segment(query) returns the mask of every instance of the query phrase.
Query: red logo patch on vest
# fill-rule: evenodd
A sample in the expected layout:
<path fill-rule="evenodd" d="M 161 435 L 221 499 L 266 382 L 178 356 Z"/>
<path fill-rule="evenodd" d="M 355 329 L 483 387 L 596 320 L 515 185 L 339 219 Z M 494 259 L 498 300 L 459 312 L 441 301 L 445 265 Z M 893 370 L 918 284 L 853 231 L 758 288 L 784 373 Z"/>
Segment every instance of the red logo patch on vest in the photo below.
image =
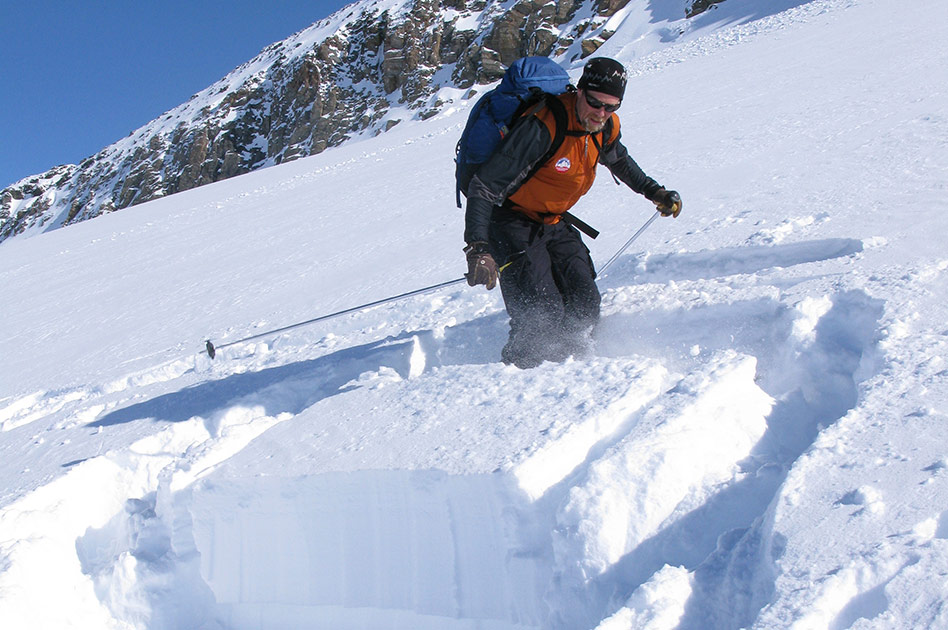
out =
<path fill-rule="evenodd" d="M 571 163 L 569 159 L 564 157 L 557 161 L 554 167 L 556 171 L 560 173 L 564 173 L 568 172 L 571 166 Z"/>

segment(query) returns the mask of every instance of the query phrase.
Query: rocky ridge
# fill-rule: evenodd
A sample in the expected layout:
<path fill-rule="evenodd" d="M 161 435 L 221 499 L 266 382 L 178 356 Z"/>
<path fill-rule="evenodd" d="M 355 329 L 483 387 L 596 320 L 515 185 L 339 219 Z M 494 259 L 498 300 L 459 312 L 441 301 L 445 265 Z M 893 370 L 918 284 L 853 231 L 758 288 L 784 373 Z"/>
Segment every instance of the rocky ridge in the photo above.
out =
<path fill-rule="evenodd" d="M 267 47 L 258 56 L 186 102 L 77 165 L 64 165 L 22 180 L 0 191 L 0 241 L 19 234 L 39 233 L 195 187 L 323 151 L 356 136 L 382 133 L 408 117 L 424 119 L 437 113 L 444 104 L 440 94 L 445 87 L 466 89 L 498 80 L 509 63 L 525 55 L 551 56 L 568 65 L 592 54 L 611 36 L 630 0 L 521 0 L 513 4 L 499 0 L 362 0 L 284 40 Z M 682 19 L 713 4 L 705 0 L 680 0 Z"/>

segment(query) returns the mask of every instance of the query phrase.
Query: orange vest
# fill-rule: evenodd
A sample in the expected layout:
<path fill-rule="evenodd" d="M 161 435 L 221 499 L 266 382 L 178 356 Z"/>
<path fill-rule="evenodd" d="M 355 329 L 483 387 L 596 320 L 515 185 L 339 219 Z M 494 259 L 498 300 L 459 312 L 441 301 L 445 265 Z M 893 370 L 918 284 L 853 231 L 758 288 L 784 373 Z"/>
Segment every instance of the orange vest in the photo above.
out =
<path fill-rule="evenodd" d="M 544 165 L 515 192 L 508 199 L 513 209 L 522 212 L 535 221 L 551 224 L 557 223 L 561 215 L 570 209 L 590 188 L 595 180 L 596 168 L 600 155 L 596 142 L 602 144 L 602 133 L 588 134 L 576 118 L 576 92 L 559 95 L 566 109 L 569 123 L 568 130 L 584 133 L 580 136 L 566 135 L 560 149 Z M 549 107 L 545 107 L 535 115 L 548 128 L 551 138 L 555 135 L 555 119 Z M 619 118 L 613 112 L 610 138 L 606 139 L 606 144 L 613 142 L 619 136 Z"/>

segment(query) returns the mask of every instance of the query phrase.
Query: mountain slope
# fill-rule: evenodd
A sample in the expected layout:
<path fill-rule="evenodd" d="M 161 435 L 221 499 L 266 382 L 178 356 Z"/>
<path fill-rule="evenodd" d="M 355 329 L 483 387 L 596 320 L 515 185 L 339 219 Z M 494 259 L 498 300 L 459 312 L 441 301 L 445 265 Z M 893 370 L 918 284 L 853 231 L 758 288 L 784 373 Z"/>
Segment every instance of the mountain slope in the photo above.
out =
<path fill-rule="evenodd" d="M 439 93 L 441 87 L 468 87 L 500 78 L 503 64 L 529 53 L 578 58 L 582 41 L 601 43 L 604 22 L 628 2 L 624 0 L 599 6 L 597 2 L 521 3 L 513 7 L 497 0 L 466 3 L 426 0 L 362 0 L 262 51 L 257 57 L 171 111 L 77 165 L 64 166 L 17 183 L 0 192 L 0 238 L 51 229 L 257 169 L 317 153 L 358 136 L 371 137 L 404 120 L 428 118 L 445 104 Z"/>
<path fill-rule="evenodd" d="M 686 205 L 679 219 L 657 221 L 602 279 L 604 314 L 594 358 L 520 371 L 497 362 L 507 323 L 498 294 L 458 286 L 224 350 L 213 362 L 201 351 L 205 337 L 220 343 L 461 275 L 461 214 L 453 209 L 452 150 L 472 101 L 460 99 L 427 121 L 407 122 L 374 139 L 221 182 L 0 247 L 4 373 L 0 388 L 0 623 L 5 628 L 58 627 L 145 628 L 788 628 L 945 627 L 948 518 L 946 259 L 936 237 L 945 231 L 946 96 L 924 79 L 945 66 L 943 7 L 937 2 L 819 0 L 634 59 L 625 55 L 638 36 L 619 30 L 602 49 L 628 63 L 633 76 L 620 114 L 629 150 L 650 174 L 681 191 Z M 650 216 L 650 204 L 603 176 L 576 211 L 604 233 L 590 245 L 594 259 L 603 262 Z"/>
<path fill-rule="evenodd" d="M 506 65 L 524 55 L 547 55 L 575 68 L 619 29 L 637 31 L 627 55 L 641 55 L 720 25 L 719 16 L 735 22 L 762 17 L 760 9 L 732 1 L 733 8 L 718 9 L 686 19 L 690 4 L 684 0 L 661 0 L 644 4 L 627 0 L 534 2 L 401 0 L 362 0 L 272 46 L 189 100 L 77 165 L 65 165 L 12 184 L 0 192 L 0 239 L 43 232 L 244 173 L 311 155 L 354 139 L 372 137 L 406 121 L 428 119 L 463 95 L 460 91 L 499 79 Z M 781 0 L 764 13 L 802 2 Z"/>

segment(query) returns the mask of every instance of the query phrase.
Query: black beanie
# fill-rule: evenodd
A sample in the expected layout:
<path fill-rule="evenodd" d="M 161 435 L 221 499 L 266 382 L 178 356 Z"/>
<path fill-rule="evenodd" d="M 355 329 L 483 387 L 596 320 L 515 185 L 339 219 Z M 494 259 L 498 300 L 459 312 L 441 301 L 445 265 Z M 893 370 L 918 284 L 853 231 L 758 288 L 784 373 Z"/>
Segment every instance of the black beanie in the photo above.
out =
<path fill-rule="evenodd" d="M 590 60 L 585 65 L 583 74 L 578 83 L 578 89 L 590 90 L 610 95 L 622 99 L 624 95 L 627 79 L 627 74 L 624 65 L 610 58 L 598 57 Z"/>

